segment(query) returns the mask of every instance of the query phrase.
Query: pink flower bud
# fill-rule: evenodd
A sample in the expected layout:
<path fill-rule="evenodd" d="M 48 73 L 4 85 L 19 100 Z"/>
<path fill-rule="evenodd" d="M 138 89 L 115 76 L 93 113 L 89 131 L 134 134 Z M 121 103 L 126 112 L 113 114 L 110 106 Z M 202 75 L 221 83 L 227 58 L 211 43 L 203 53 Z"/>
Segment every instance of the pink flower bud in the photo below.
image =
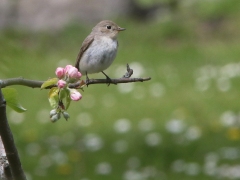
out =
<path fill-rule="evenodd" d="M 82 97 L 82 95 L 75 89 L 71 89 L 70 92 L 70 97 L 73 101 L 77 101 L 81 99 Z"/>
<path fill-rule="evenodd" d="M 68 73 L 69 69 L 70 69 L 74 66 L 70 65 L 67 65 L 64 69 L 64 74 L 66 75 Z"/>
<path fill-rule="evenodd" d="M 67 84 L 66 81 L 62 80 L 59 80 L 58 83 L 57 83 L 59 88 L 64 88 L 66 85 Z"/>
<path fill-rule="evenodd" d="M 79 76 L 78 71 L 78 69 L 74 67 L 73 67 L 69 69 L 68 70 L 68 74 L 70 78 L 77 78 Z"/>
<path fill-rule="evenodd" d="M 77 74 L 77 77 L 75 78 L 80 79 L 82 75 L 79 71 Z"/>
<path fill-rule="evenodd" d="M 56 74 L 59 79 L 60 77 L 60 79 L 64 77 L 64 68 L 60 67 L 58 67 L 55 72 L 55 74 Z"/>

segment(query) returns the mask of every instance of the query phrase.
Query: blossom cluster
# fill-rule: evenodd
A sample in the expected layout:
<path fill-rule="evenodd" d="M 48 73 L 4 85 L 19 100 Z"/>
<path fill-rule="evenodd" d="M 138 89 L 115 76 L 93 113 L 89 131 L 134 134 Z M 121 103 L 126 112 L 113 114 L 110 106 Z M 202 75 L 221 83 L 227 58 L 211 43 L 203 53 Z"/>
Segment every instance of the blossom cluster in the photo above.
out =
<path fill-rule="evenodd" d="M 79 80 L 80 79 L 82 75 L 81 74 L 78 70 L 78 69 L 74 67 L 71 65 L 67 65 L 65 68 L 59 67 L 56 69 L 55 73 L 59 79 L 57 83 L 58 87 L 58 88 L 63 89 L 68 88 L 66 89 L 70 91 L 70 97 L 73 101 L 77 101 L 81 99 L 82 97 L 82 95 L 75 89 L 70 89 L 67 87 L 69 83 L 72 83 Z"/>
<path fill-rule="evenodd" d="M 81 99 L 82 95 L 76 89 L 67 87 L 72 83 L 75 83 L 80 80 L 81 76 L 82 76 L 78 69 L 72 66 L 73 65 L 68 65 L 64 68 L 62 67 L 58 67 L 55 72 L 57 78 L 50 79 L 50 84 L 52 83 L 57 84 L 57 87 L 53 87 L 50 91 L 49 96 L 49 100 L 50 104 L 53 108 L 55 108 L 50 111 L 50 118 L 52 122 L 55 122 L 61 118 L 61 114 L 67 121 L 70 115 L 65 111 L 67 110 L 69 106 L 71 101 L 77 101 Z"/>

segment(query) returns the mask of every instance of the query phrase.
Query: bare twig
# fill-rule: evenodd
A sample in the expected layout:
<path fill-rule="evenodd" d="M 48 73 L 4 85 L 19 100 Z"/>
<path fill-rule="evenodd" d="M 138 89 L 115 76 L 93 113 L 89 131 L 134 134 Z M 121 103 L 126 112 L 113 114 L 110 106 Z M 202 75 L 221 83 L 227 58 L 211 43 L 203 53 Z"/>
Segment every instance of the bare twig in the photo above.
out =
<path fill-rule="evenodd" d="M 96 84 L 106 84 L 110 83 L 111 84 L 116 84 L 114 85 L 121 83 L 125 83 L 140 82 L 147 81 L 151 79 L 152 78 L 149 77 L 145 78 L 123 78 L 115 79 L 111 79 L 112 82 L 108 82 L 107 79 L 89 79 L 88 83 L 85 85 Z"/>
<path fill-rule="evenodd" d="M 2 88 L 9 86 L 16 85 L 20 85 L 29 87 L 34 88 L 40 88 L 44 81 L 31 80 L 22 78 L 23 77 L 18 77 L 20 78 L 14 78 L 2 80 L 0 80 L 0 84 L 2 84 Z M 107 79 L 89 79 L 89 80 L 86 85 L 97 84 L 109 84 L 107 83 L 114 84 L 125 83 L 140 82 L 147 81 L 151 79 L 152 78 L 148 77 L 146 78 L 126 78 L 112 79 L 111 78 L 112 82 L 107 81 Z M 69 88 L 75 88 L 79 87 L 79 86 L 82 82 L 83 81 L 79 81 L 79 82 L 72 84 L 69 85 Z M 47 89 L 50 89 L 52 87 L 56 87 L 56 85 L 52 86 L 47 87 Z"/>
<path fill-rule="evenodd" d="M 130 67 L 128 63 L 127 66 L 127 72 L 126 72 L 124 76 L 123 74 L 123 78 L 130 78 L 133 73 L 133 71 Z"/>
<path fill-rule="evenodd" d="M 9 86 L 16 85 L 20 85 L 29 87 L 34 88 L 40 88 L 44 81 L 40 81 L 34 80 L 26 79 L 19 77 L 21 78 L 13 78 L 9 79 L 1 80 L 0 84 L 2 84 L 2 88 Z M 152 78 L 148 77 L 146 78 L 127 78 L 111 79 L 112 81 L 110 84 L 130 83 L 135 82 L 139 82 L 148 81 Z M 96 84 L 104 84 L 110 83 L 105 79 L 89 79 L 88 83 L 85 85 Z M 69 88 L 78 88 L 82 81 L 79 81 L 79 82 L 72 84 L 69 85 Z M 50 86 L 46 88 L 49 89 L 56 86 Z"/>

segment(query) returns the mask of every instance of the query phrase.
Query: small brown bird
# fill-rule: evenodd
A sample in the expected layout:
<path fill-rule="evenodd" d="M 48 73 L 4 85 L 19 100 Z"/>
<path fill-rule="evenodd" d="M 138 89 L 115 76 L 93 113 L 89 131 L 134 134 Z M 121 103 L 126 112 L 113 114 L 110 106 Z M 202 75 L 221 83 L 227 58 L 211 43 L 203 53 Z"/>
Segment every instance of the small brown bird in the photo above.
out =
<path fill-rule="evenodd" d="M 117 52 L 118 45 L 117 36 L 120 31 L 124 31 L 126 29 L 120 27 L 115 23 L 109 20 L 105 20 L 100 22 L 92 29 L 92 31 L 86 38 L 83 42 L 79 53 L 76 62 L 75 66 L 82 74 L 87 76 L 87 81 L 88 79 L 87 73 L 88 74 L 89 74 L 101 72 L 105 75 L 108 80 L 111 81 L 111 80 L 103 71 L 107 69 L 112 63 L 116 56 Z"/>

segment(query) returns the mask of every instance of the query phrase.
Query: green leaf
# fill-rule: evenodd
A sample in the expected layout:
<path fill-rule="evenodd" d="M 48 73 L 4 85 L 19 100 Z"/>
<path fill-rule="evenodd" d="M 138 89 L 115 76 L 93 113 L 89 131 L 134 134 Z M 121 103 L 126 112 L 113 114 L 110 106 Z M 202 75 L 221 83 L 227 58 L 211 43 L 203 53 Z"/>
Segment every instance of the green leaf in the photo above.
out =
<path fill-rule="evenodd" d="M 41 89 L 43 89 L 53 85 L 56 85 L 58 81 L 58 78 L 51 78 L 53 79 L 49 79 L 42 84 Z"/>
<path fill-rule="evenodd" d="M 58 95 L 59 89 L 57 87 L 53 87 L 49 92 L 49 98 L 48 96 L 49 102 L 52 108 L 54 108 L 54 109 L 58 107 L 58 104 L 59 100 Z"/>
<path fill-rule="evenodd" d="M 59 99 L 62 100 L 65 98 L 68 90 L 66 89 L 61 89 L 59 93 Z"/>
<path fill-rule="evenodd" d="M 65 109 L 67 110 L 69 108 L 71 101 L 70 95 L 70 91 L 67 91 L 67 93 L 65 101 Z"/>
<path fill-rule="evenodd" d="M 8 106 L 10 107 L 17 112 L 21 113 L 26 111 L 27 110 L 23 107 L 21 105 L 18 100 L 18 94 L 16 89 L 12 88 L 3 88 L 2 90 L 3 94 Z"/>

